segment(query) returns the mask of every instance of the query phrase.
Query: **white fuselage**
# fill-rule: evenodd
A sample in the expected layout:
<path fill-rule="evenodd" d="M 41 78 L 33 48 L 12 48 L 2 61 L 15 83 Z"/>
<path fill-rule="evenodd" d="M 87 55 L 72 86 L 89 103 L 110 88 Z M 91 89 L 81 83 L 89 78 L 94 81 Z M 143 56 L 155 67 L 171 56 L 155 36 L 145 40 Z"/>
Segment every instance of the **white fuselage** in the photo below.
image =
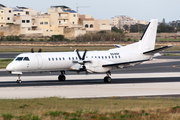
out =
<path fill-rule="evenodd" d="M 28 72 L 47 71 L 56 71 L 69 70 L 73 70 L 78 71 L 83 66 L 78 63 L 73 63 L 73 61 L 80 61 L 76 52 L 48 52 L 50 53 L 43 52 L 45 53 L 24 53 L 19 55 L 8 65 L 6 69 L 9 71 L 16 73 L 17 72 Z M 153 56 L 147 55 L 143 55 L 141 51 L 129 51 L 125 50 L 127 51 L 88 51 L 86 55 L 85 60 L 89 60 L 92 62 L 90 63 L 86 63 L 86 68 L 88 72 L 106 72 L 114 68 L 113 66 L 107 67 L 102 67 L 102 65 L 117 63 L 129 62 L 133 61 L 137 61 L 142 60 L 149 59 Z M 83 52 L 79 52 L 81 56 L 83 56 Z M 23 60 L 26 56 L 29 60 Z M 22 58 L 22 60 L 15 60 L 18 58 Z M 118 66 L 122 68 L 126 66 Z"/>

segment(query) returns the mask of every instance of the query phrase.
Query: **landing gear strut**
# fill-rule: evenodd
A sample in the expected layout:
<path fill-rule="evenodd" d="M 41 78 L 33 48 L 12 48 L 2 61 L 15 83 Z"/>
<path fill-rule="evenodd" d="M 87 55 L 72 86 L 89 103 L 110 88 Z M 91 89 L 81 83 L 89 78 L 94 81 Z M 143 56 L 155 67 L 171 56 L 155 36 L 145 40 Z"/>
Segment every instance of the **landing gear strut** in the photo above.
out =
<path fill-rule="evenodd" d="M 64 76 L 65 72 L 66 71 L 61 71 L 61 75 L 58 76 L 58 80 L 61 81 L 65 81 L 66 79 L 65 74 Z"/>
<path fill-rule="evenodd" d="M 18 73 L 18 78 L 16 82 L 17 83 L 21 84 L 21 78 L 20 80 L 21 75 L 19 74 Z"/>
<path fill-rule="evenodd" d="M 110 83 L 112 81 L 111 76 L 110 78 L 111 72 L 109 71 L 105 73 L 108 75 L 104 77 L 104 82 L 106 83 Z"/>

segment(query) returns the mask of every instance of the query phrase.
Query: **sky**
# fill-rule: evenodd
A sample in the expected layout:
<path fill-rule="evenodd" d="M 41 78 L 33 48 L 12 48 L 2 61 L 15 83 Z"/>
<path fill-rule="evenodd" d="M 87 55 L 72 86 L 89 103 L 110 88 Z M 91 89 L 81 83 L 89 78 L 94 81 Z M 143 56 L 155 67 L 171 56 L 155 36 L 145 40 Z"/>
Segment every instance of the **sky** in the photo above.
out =
<path fill-rule="evenodd" d="M 88 7 L 79 7 L 78 12 L 79 14 L 83 14 L 92 15 L 93 18 L 98 19 L 109 19 L 109 20 L 113 17 L 119 15 L 123 15 L 138 19 L 139 20 L 143 20 L 150 21 L 150 19 L 158 19 L 160 23 L 164 17 L 166 22 L 167 22 L 175 20 L 180 20 L 180 16 L 179 11 L 180 7 L 180 0 L 0 0 L 0 4 L 2 4 L 8 7 L 16 7 L 16 6 L 32 8 L 36 11 L 47 12 L 47 9 L 51 6 L 63 5 L 67 6 L 76 11 L 78 5 L 79 6 L 90 6 Z"/>

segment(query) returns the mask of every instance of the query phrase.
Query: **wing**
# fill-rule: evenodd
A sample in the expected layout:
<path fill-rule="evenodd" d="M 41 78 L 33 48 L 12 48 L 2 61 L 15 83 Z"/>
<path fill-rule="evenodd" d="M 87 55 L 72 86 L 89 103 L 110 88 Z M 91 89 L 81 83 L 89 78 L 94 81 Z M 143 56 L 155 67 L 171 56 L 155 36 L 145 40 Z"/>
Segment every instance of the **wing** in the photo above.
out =
<path fill-rule="evenodd" d="M 118 66 L 125 65 L 123 66 L 128 65 L 139 63 L 146 61 L 150 61 L 152 59 L 147 59 L 145 60 L 134 61 L 126 62 L 121 63 L 123 62 L 120 63 L 116 63 L 110 64 L 102 65 L 102 67 L 107 67 L 114 66 Z"/>

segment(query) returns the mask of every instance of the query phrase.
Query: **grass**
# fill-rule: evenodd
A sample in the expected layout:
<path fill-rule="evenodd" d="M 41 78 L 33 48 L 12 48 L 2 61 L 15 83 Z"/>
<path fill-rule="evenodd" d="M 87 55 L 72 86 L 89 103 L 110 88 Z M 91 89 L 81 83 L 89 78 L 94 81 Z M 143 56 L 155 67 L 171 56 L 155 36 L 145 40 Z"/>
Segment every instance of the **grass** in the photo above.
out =
<path fill-rule="evenodd" d="M 161 42 L 161 41 L 166 42 L 176 41 L 180 41 L 180 38 L 175 39 L 173 38 L 160 38 L 162 39 L 158 38 L 157 39 L 156 41 Z"/>
<path fill-rule="evenodd" d="M 166 53 L 168 54 L 163 54 L 163 56 L 180 56 L 180 54 L 176 54 Z"/>
<path fill-rule="evenodd" d="M 0 119 L 9 120 L 13 119 L 14 120 L 38 120 L 42 119 L 49 120 L 60 120 L 58 119 L 67 120 L 84 120 L 82 119 L 97 120 L 95 119 L 102 120 L 106 119 L 115 120 L 121 120 L 119 119 L 128 120 L 156 119 L 158 120 L 165 119 L 180 119 L 180 98 L 145 98 L 141 97 L 137 98 L 110 98 L 88 99 L 71 99 L 51 97 L 51 98 L 24 99 L 0 99 Z"/>
<path fill-rule="evenodd" d="M 0 59 L 0 68 L 6 68 L 6 66 L 14 59 Z"/>
<path fill-rule="evenodd" d="M 30 52 L 32 47 L 36 53 L 40 48 L 41 48 L 43 52 L 58 52 L 73 51 L 78 48 L 79 50 L 84 51 L 86 48 L 88 51 L 101 50 L 108 50 L 113 48 L 117 48 L 113 46 L 84 46 L 68 47 L 56 47 L 48 46 L 50 47 L 46 46 L 47 47 L 43 46 L 44 47 L 40 46 L 42 47 L 34 46 L 0 46 L 0 52 Z M 178 51 L 180 50 L 180 46 L 174 46 L 170 48 L 165 51 Z M 156 46 L 156 48 L 162 47 L 160 46 Z"/>
<path fill-rule="evenodd" d="M 180 51 L 180 46 L 174 46 L 170 48 L 165 50 L 166 51 Z"/>
<path fill-rule="evenodd" d="M 83 47 L 82 46 L 74 47 L 50 47 L 52 46 L 46 47 L 44 47 L 40 46 L 42 47 L 34 46 L 0 46 L 0 52 L 30 52 L 32 47 L 36 53 L 39 49 L 40 48 L 41 48 L 43 52 L 60 52 L 69 51 L 73 51 L 77 48 L 80 50 L 84 51 L 86 49 L 90 51 L 97 50 L 107 50 L 115 47 L 113 46 L 109 47 L 108 45 L 107 47 L 101 46 L 96 46 L 88 47 L 90 46 L 86 47 L 87 46 Z"/>

